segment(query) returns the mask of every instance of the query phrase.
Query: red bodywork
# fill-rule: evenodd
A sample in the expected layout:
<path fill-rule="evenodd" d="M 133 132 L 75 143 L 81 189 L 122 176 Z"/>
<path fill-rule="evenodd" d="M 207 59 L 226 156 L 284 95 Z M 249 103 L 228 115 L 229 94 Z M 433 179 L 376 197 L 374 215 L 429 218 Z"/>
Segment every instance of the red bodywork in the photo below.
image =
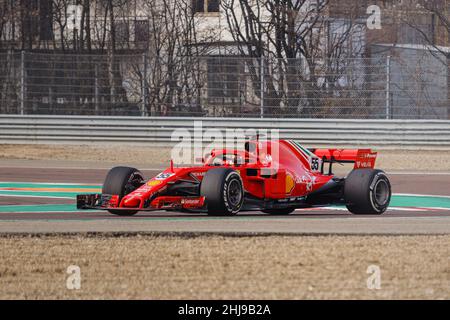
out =
<path fill-rule="evenodd" d="M 181 182 L 199 184 L 208 170 L 220 167 L 231 167 L 239 173 L 242 179 L 246 195 L 262 201 L 274 200 L 279 201 L 307 196 L 318 192 L 335 176 L 330 172 L 324 172 L 324 163 L 343 162 L 355 163 L 354 168 L 374 168 L 376 154 L 369 149 L 351 150 L 329 149 L 318 149 L 308 150 L 295 141 L 291 140 L 280 140 L 278 141 L 252 141 L 247 143 L 246 150 L 213 150 L 202 166 L 176 168 L 172 165 L 161 173 L 121 199 L 120 204 L 118 195 L 113 195 L 105 202 L 100 205 L 103 209 L 150 210 L 164 209 L 171 210 L 188 210 L 195 211 L 205 207 L 205 197 L 198 195 L 171 195 L 170 191 L 172 186 Z"/>

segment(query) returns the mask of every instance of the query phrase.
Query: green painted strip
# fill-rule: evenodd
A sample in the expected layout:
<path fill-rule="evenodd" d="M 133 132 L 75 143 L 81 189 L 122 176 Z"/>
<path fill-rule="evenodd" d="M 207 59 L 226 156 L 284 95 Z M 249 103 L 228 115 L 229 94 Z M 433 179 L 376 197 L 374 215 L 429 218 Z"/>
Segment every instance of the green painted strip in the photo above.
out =
<path fill-rule="evenodd" d="M 0 195 L 21 196 L 32 196 L 57 197 L 66 197 L 75 198 L 77 194 L 90 193 L 101 193 L 101 186 L 96 185 L 74 184 L 66 184 L 62 183 L 58 184 L 44 183 L 13 182 L 12 182 L 0 182 L 0 188 L 34 188 L 67 189 L 86 189 L 86 192 L 74 191 L 68 191 L 54 190 L 45 191 L 35 190 L 37 191 L 29 190 L 0 190 Z M 93 188 L 96 191 L 92 191 Z"/>
<path fill-rule="evenodd" d="M 65 197 L 75 199 L 76 195 L 82 193 L 101 193 L 101 186 L 97 185 L 75 184 L 69 184 L 59 183 L 55 184 L 47 183 L 8 182 L 7 182 L 0 182 L 0 188 L 52 188 L 69 189 L 73 188 L 80 189 L 96 189 L 95 192 L 90 191 L 84 192 L 58 191 L 36 191 L 14 190 L 0 190 L 0 195 L 7 196 L 27 196 L 60 197 Z M 450 208 L 450 198 L 440 197 L 413 195 L 393 195 L 391 201 L 391 206 L 396 207 L 418 207 L 429 208 L 431 207 Z M 21 212 L 24 210 L 23 212 L 48 212 L 57 211 L 70 212 L 77 211 L 74 204 L 72 205 L 45 205 L 15 206 L 11 205 L 5 206 L 0 206 L 0 212 Z"/>
<path fill-rule="evenodd" d="M 25 191 L 5 190 L 0 190 L 0 195 L 9 195 L 12 197 L 15 195 L 24 196 L 28 195 L 30 196 L 34 196 L 57 197 L 65 197 L 76 198 L 77 193 L 78 194 L 82 194 L 84 193 L 76 192 L 53 192 L 41 191 L 37 192 L 33 191 Z M 101 189 L 97 190 L 100 194 L 101 190 Z M 86 192 L 89 193 L 94 193 L 92 192 Z"/>
<path fill-rule="evenodd" d="M 393 195 L 391 201 L 390 206 L 407 207 L 437 207 L 450 208 L 450 198 L 429 197 L 417 196 L 399 196 Z"/>
<path fill-rule="evenodd" d="M 297 141 L 293 140 L 294 144 L 298 147 L 305 153 L 310 157 L 312 157 L 315 155 L 312 152 L 305 148 Z"/>
<path fill-rule="evenodd" d="M 46 204 L 44 205 L 6 205 L 0 206 L 0 212 L 26 212 L 30 213 L 35 212 L 84 212 L 87 210 L 78 210 L 75 204 Z"/>

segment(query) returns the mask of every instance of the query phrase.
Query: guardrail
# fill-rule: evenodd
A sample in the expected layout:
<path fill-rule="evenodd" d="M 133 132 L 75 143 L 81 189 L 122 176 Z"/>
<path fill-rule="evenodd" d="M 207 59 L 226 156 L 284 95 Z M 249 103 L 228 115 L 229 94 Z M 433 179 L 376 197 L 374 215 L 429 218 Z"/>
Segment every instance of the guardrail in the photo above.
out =
<path fill-rule="evenodd" d="M 450 121 L 442 120 L 368 120 L 290 119 L 226 118 L 194 118 L 182 117 L 178 118 L 160 117 L 110 117 L 88 116 L 40 116 L 0 115 L 0 144 L 126 144 L 139 145 L 160 145 L 169 146 L 178 142 L 171 139 L 174 130 L 184 128 L 193 131 L 195 121 L 202 121 L 202 129 L 217 129 L 222 130 L 235 128 L 246 129 L 279 129 L 280 138 L 300 140 L 306 145 L 351 146 L 361 146 L 410 149 L 441 149 L 450 150 Z"/>

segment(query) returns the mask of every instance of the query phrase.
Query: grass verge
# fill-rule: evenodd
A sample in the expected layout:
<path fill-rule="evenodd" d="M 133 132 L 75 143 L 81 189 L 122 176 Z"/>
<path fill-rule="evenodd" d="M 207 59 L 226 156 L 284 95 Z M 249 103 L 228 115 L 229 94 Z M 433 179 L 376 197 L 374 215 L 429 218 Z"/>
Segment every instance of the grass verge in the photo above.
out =
<path fill-rule="evenodd" d="M 450 299 L 450 294 L 450 235 L 434 236 L 261 236 L 251 237 L 132 235 L 81 235 L 16 236 L 0 235 L 0 299 L 238 299 Z M 71 265 L 78 265 L 81 271 L 81 290 L 66 289 L 67 268 Z M 379 266 L 381 271 L 381 290 L 371 290 L 367 289 L 367 268 L 371 265 Z"/>

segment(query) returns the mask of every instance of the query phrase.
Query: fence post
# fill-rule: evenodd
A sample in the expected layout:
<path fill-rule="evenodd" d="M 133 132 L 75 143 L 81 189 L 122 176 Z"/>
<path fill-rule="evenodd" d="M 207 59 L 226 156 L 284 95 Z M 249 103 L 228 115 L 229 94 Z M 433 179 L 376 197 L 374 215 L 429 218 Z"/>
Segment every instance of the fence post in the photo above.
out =
<path fill-rule="evenodd" d="M 53 90 L 52 86 L 49 86 L 48 91 L 48 98 L 49 108 L 49 112 L 52 113 L 54 112 L 53 97 Z"/>
<path fill-rule="evenodd" d="M 98 65 L 99 64 L 95 63 L 94 75 L 95 79 L 94 84 L 95 85 L 94 92 L 94 101 L 95 115 L 99 115 L 99 84 L 98 80 L 99 74 Z"/>
<path fill-rule="evenodd" d="M 143 69 L 142 73 L 141 86 L 141 116 L 144 117 L 148 115 L 147 112 L 146 108 L 147 102 L 147 90 L 146 86 L 147 72 L 147 57 L 146 53 L 143 53 L 142 58 Z"/>
<path fill-rule="evenodd" d="M 391 56 L 388 55 L 386 59 L 386 96 L 385 109 L 386 107 L 385 113 L 386 119 L 391 119 L 392 117 L 391 112 L 390 89 L 390 78 L 391 60 Z"/>
<path fill-rule="evenodd" d="M 21 66 L 20 85 L 20 114 L 23 115 L 24 115 L 25 107 L 25 73 L 26 75 L 25 68 L 25 51 L 21 51 Z"/>
<path fill-rule="evenodd" d="M 264 62 L 264 58 L 261 54 L 260 67 L 260 118 L 264 118 L 264 89 L 265 85 L 264 81 L 264 66 L 265 68 Z"/>

